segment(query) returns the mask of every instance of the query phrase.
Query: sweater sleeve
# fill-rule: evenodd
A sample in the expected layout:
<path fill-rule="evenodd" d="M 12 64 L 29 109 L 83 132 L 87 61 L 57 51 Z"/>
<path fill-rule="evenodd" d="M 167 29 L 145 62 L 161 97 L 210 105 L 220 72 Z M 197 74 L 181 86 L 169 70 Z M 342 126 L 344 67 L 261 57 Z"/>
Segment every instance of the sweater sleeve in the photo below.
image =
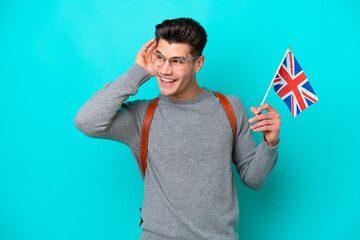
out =
<path fill-rule="evenodd" d="M 229 99 L 234 109 L 237 120 L 237 132 L 234 155 L 233 161 L 240 176 L 241 181 L 247 186 L 255 190 L 260 190 L 264 184 L 273 167 L 274 163 L 278 156 L 277 152 L 279 144 L 271 148 L 267 143 L 264 138 L 261 143 L 257 146 L 252 136 L 249 122 L 248 121 L 248 116 L 245 108 L 241 100 L 235 96 L 230 96 Z"/>
<path fill-rule="evenodd" d="M 145 69 L 135 63 L 126 73 L 120 76 L 113 82 L 109 82 L 101 89 L 94 94 L 80 109 L 76 115 L 74 121 L 75 127 L 89 137 L 115 140 L 123 143 L 131 147 L 140 137 L 139 127 L 140 119 L 139 111 L 142 112 L 147 109 L 148 101 L 140 101 L 140 100 L 124 103 L 128 99 L 130 95 L 134 95 L 138 92 L 138 88 L 150 78 L 150 74 Z"/>

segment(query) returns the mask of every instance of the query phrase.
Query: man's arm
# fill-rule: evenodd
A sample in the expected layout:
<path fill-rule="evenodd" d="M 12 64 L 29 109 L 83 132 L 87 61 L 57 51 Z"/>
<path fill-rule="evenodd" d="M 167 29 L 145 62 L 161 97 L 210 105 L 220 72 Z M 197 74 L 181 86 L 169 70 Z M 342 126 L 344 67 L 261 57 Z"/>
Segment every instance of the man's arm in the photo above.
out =
<path fill-rule="evenodd" d="M 240 99 L 236 97 L 232 103 L 238 108 L 237 115 L 237 120 L 238 124 L 236 142 L 234 154 L 234 163 L 242 181 L 247 186 L 255 190 L 260 190 L 263 186 L 272 169 L 274 163 L 277 158 L 278 140 L 278 134 L 271 134 L 272 139 L 271 145 L 267 143 L 269 136 L 267 140 L 264 133 L 263 141 L 257 146 L 251 134 L 251 130 L 247 113 L 243 104 Z M 269 117 L 272 119 L 275 115 Z M 257 125 L 255 129 L 259 130 Z M 255 110 L 261 111 L 260 108 Z M 263 122 L 261 126 L 265 126 Z M 266 120 L 273 122 L 272 120 Z"/>
<path fill-rule="evenodd" d="M 76 115 L 74 121 L 76 127 L 81 131 L 88 136 L 96 138 L 102 138 L 116 140 L 124 143 L 130 146 L 134 139 L 139 133 L 136 123 L 136 109 L 146 108 L 147 102 L 135 101 L 128 104 L 124 104 L 130 95 L 135 95 L 142 84 L 148 80 L 153 74 L 150 69 L 152 68 L 146 50 L 150 51 L 156 48 L 156 42 L 152 39 L 144 45 L 137 55 L 134 65 L 124 74 L 119 77 L 113 82 L 107 83 L 102 89 L 97 92 L 84 104 Z"/>

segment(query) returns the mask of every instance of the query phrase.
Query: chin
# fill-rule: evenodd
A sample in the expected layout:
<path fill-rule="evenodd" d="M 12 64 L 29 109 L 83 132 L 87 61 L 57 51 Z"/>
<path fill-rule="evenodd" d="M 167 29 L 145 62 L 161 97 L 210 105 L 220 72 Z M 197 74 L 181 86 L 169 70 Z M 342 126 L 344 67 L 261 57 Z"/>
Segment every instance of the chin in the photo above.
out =
<path fill-rule="evenodd" d="M 161 87 L 159 87 L 160 93 L 165 96 L 170 96 L 174 94 L 176 92 L 174 90 L 170 89 L 165 89 Z"/>
<path fill-rule="evenodd" d="M 158 80 L 158 85 L 160 91 L 162 95 L 168 96 L 172 95 L 176 93 L 178 89 L 178 87 L 176 83 L 172 86 L 163 86 L 159 81 L 160 81 L 162 80 Z"/>

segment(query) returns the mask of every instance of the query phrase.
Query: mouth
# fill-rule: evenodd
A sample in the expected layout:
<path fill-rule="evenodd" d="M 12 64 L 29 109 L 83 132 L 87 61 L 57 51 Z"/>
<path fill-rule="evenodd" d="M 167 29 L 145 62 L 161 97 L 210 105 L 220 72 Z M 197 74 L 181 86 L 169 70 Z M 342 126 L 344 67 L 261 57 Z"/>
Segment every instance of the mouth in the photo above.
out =
<path fill-rule="evenodd" d="M 165 85 L 170 85 L 177 81 L 176 79 L 165 78 L 160 76 L 159 76 L 161 83 Z"/>

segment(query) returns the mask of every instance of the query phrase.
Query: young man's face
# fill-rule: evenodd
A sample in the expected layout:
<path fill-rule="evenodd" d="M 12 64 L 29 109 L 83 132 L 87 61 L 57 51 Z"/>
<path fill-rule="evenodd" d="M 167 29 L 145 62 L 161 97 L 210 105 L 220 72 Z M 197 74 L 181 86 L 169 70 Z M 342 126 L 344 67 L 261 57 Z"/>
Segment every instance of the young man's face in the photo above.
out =
<path fill-rule="evenodd" d="M 154 72 L 157 79 L 160 91 L 162 94 L 167 96 L 176 101 L 182 101 L 190 99 L 198 94 L 200 88 L 197 84 L 196 79 L 196 73 L 201 69 L 204 58 L 202 55 L 201 57 L 190 61 L 186 61 L 181 70 L 174 70 L 167 60 L 162 66 L 153 65 Z M 170 59 L 174 57 L 181 57 L 186 59 L 194 57 L 190 53 L 190 45 L 183 43 L 175 43 L 169 44 L 166 40 L 160 39 L 157 46 L 156 52 L 161 55 L 167 59 Z"/>

